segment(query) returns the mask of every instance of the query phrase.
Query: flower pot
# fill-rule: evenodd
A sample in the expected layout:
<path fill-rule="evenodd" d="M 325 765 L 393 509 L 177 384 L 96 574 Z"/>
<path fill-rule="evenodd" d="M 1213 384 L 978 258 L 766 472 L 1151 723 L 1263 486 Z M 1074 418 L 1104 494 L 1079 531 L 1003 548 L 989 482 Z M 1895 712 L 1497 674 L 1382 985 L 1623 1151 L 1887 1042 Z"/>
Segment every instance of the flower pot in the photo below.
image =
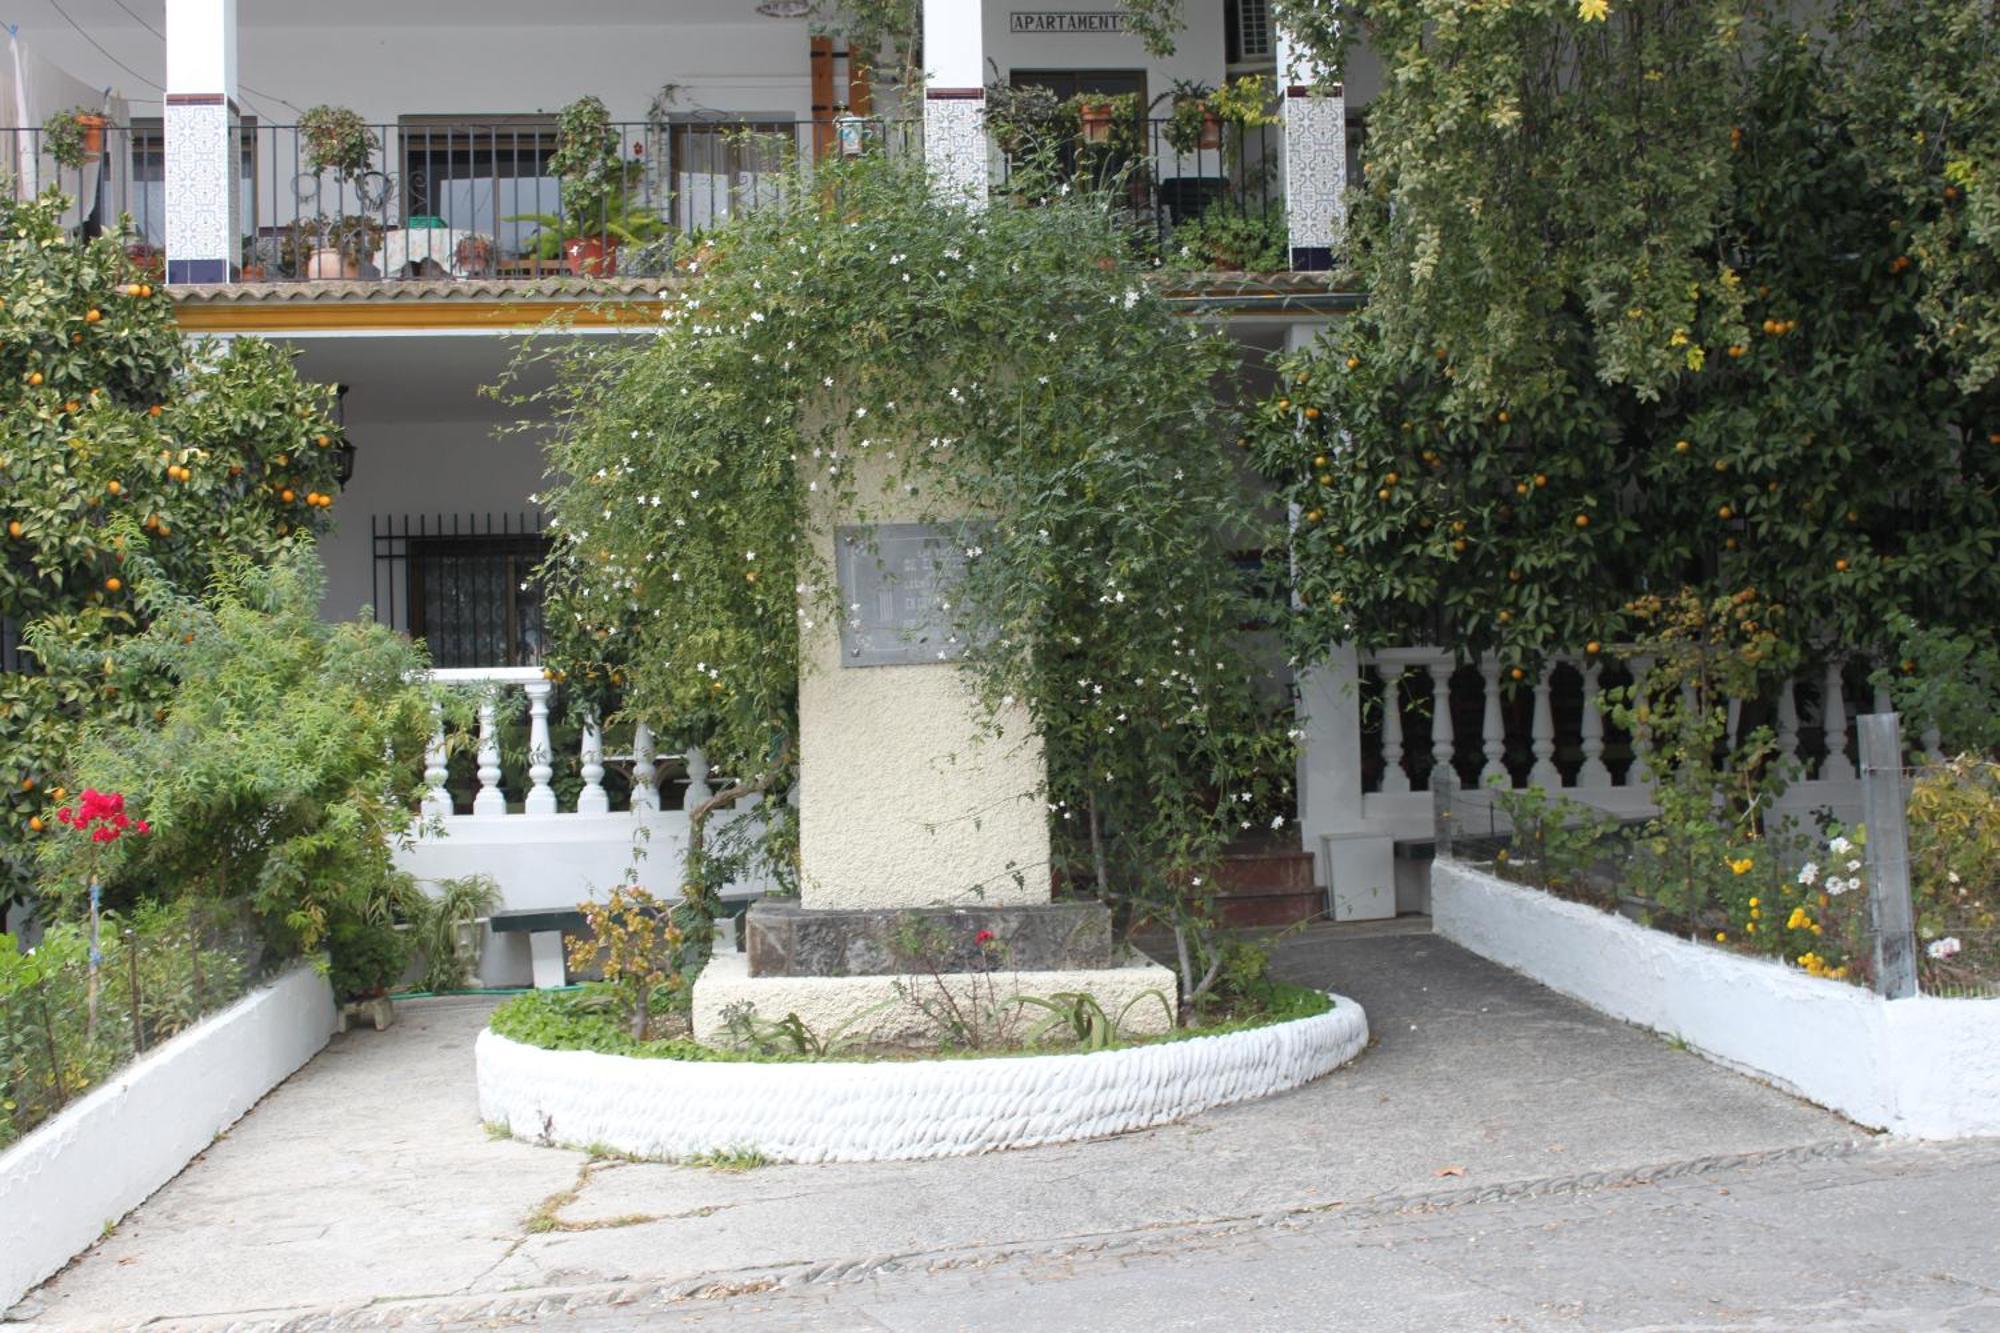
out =
<path fill-rule="evenodd" d="M 76 123 L 83 129 L 83 151 L 86 161 L 97 161 L 102 157 L 104 148 L 104 134 L 109 122 L 101 115 L 83 113 L 75 116 Z"/>
<path fill-rule="evenodd" d="M 1084 104 L 1079 109 L 1079 119 L 1084 141 L 1089 144 L 1103 144 L 1109 141 L 1116 116 L 1114 105 L 1107 103 Z"/>
<path fill-rule="evenodd" d="M 306 266 L 305 277 L 312 280 L 358 280 L 363 276 L 360 262 L 336 248 L 322 247 L 314 250 Z"/>
<path fill-rule="evenodd" d="M 1221 121 L 1214 112 L 1204 110 L 1201 128 L 1197 148 L 1205 151 L 1219 149 L 1221 145 Z"/>
<path fill-rule="evenodd" d="M 143 277 L 156 280 L 164 276 L 165 258 L 163 250 L 150 245 L 139 244 L 128 247 L 127 254 Z"/>
<path fill-rule="evenodd" d="M 617 239 L 609 237 L 566 238 L 562 248 L 566 264 L 573 276 L 582 277 L 608 276 L 616 272 Z"/>
<path fill-rule="evenodd" d="M 261 264 L 242 264 L 239 275 L 240 280 L 244 282 L 261 282 L 266 280 L 267 274 L 265 266 Z"/>

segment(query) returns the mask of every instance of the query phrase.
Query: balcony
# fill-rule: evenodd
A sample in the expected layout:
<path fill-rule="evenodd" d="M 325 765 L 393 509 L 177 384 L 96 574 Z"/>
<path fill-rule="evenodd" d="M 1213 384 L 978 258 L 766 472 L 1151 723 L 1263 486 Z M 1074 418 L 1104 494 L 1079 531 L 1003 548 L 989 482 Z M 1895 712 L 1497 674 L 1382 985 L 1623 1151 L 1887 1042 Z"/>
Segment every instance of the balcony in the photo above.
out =
<path fill-rule="evenodd" d="M 316 166 L 309 136 L 296 126 L 247 123 L 240 132 L 236 203 L 242 240 L 229 274 L 233 284 L 649 279 L 670 274 L 675 242 L 784 199 L 800 163 L 842 153 L 922 154 L 922 127 L 913 121 L 864 120 L 614 124 L 618 153 L 607 198 L 594 209 L 565 208 L 564 182 L 549 167 L 557 145 L 552 122 L 536 116 L 472 121 L 406 119 L 365 126 L 371 147 L 365 165 L 351 171 Z M 1135 125 L 1123 148 L 1109 155 L 1080 142 L 1060 155 L 1070 182 L 1115 189 L 1141 255 L 1176 268 L 1269 271 L 1287 267 L 1281 132 L 1271 127 L 1224 126 L 1202 142 L 1177 141 L 1164 118 Z M 160 127 L 109 126 L 85 163 L 64 166 L 49 157 L 39 128 L 0 129 L 21 190 L 56 189 L 87 204 L 71 213 L 83 235 L 109 229 L 122 213 L 133 218 L 133 255 L 149 268 L 164 271 L 167 142 Z M 988 168 L 995 196 L 1023 198 L 1027 177 L 995 146 Z"/>

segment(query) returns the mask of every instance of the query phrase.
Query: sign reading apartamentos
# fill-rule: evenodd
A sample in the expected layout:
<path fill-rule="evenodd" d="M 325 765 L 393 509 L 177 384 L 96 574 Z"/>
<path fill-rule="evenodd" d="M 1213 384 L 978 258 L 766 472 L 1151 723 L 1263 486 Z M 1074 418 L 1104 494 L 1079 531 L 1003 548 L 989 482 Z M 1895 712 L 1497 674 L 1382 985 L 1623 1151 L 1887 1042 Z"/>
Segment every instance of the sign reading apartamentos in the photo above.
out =
<path fill-rule="evenodd" d="M 1027 12 L 1018 11 L 1010 13 L 1010 32 L 1016 34 L 1072 35 L 1079 34 L 1120 34 L 1126 31 L 1127 15 L 1122 12 Z"/>

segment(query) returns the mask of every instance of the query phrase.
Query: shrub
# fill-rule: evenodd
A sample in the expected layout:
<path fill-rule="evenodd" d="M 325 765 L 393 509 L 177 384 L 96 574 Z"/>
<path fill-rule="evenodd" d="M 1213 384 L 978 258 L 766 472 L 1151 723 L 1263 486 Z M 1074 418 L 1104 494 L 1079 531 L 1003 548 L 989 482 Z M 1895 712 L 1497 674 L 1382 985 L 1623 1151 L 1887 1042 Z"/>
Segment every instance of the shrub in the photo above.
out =
<path fill-rule="evenodd" d="M 331 983 L 337 999 L 343 1002 L 375 998 L 385 994 L 400 981 L 409 964 L 413 945 L 407 934 L 385 921 L 373 921 L 359 917 L 344 917 L 336 920 L 327 933 Z"/>

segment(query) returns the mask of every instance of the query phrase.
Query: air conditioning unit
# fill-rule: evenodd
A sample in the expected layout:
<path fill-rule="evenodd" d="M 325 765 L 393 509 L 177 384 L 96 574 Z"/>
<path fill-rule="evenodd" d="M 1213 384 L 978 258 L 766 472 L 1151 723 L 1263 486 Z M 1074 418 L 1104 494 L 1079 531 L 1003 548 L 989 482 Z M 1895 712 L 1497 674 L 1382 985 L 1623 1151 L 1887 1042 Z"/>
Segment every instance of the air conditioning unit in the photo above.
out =
<path fill-rule="evenodd" d="M 1236 0 L 1234 6 L 1236 26 L 1235 41 L 1237 58 L 1245 61 L 1271 58 L 1274 53 L 1272 29 L 1268 0 Z"/>

